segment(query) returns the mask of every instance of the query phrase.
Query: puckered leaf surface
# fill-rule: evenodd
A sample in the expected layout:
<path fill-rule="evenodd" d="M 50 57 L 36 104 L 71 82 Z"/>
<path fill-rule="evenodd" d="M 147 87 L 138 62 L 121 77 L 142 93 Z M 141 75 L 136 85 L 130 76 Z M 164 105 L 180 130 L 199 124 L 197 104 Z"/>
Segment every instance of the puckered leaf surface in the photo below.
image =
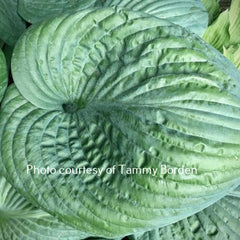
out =
<path fill-rule="evenodd" d="M 70 15 L 66 14 L 32 27 L 22 36 L 13 53 L 12 71 L 17 88 L 10 88 L 4 101 L 0 116 L 1 171 L 18 190 L 32 202 L 65 222 L 90 235 L 109 237 L 116 237 L 144 231 L 172 223 L 198 212 L 226 195 L 229 190 L 239 184 L 240 164 L 240 129 L 239 125 L 240 113 L 240 73 L 228 60 L 198 37 L 171 23 L 145 14 L 112 8 L 87 10 Z M 161 164 L 174 168 L 185 167 L 198 169 L 198 173 L 190 175 L 172 174 L 144 175 L 121 173 L 119 167 L 114 174 L 107 174 L 104 170 L 120 163 L 130 168 L 161 168 Z M 102 169 L 103 173 L 99 175 L 83 174 L 38 174 L 31 171 L 28 175 L 26 169 L 28 163 L 39 169 L 50 167 L 58 170 L 69 168 L 93 168 Z"/>
<path fill-rule="evenodd" d="M 167 19 L 167 20 L 184 27 L 201 36 L 202 36 L 206 29 L 208 24 L 208 15 L 205 8 L 200 0 L 141 0 L 101 0 L 96 2 L 95 6 L 102 6 L 106 7 L 111 6 L 116 6 L 126 8 L 130 10 L 143 12 L 148 13 L 157 17 Z"/>
<path fill-rule="evenodd" d="M 89 7 L 107 7 L 114 6 L 126 8 L 135 11 L 139 11 L 143 12 L 148 13 L 157 17 L 163 18 L 180 25 L 194 32 L 199 35 L 203 34 L 207 27 L 208 21 L 208 15 L 203 5 L 200 0 L 133 0 L 78 0 L 19 0 L 19 12 L 24 19 L 32 23 L 35 23 L 43 20 L 47 17 L 55 15 L 68 11 L 77 9 L 81 9 Z"/>
<path fill-rule="evenodd" d="M 238 189 L 211 206 L 196 214 L 188 218 L 171 225 L 155 230 L 147 232 L 143 234 L 134 235 L 129 237 L 130 240 L 174 240 L 191 239 L 214 240 L 236 240 L 240 239 L 240 232 L 239 228 L 240 220 L 240 210 L 239 206 L 240 200 L 240 187 Z"/>

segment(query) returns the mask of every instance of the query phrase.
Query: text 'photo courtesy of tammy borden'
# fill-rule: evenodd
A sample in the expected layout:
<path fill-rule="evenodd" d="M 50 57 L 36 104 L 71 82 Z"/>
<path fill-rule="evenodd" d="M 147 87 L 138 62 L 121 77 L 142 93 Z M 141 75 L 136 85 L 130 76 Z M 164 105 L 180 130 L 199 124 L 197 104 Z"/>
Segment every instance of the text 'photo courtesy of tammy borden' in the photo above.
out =
<path fill-rule="evenodd" d="M 73 167 L 68 167 L 54 168 L 49 166 L 45 167 L 38 168 L 37 166 L 28 164 L 26 167 L 27 174 L 48 175 L 53 175 L 57 174 L 64 175 L 71 175 L 69 174 L 78 175 L 88 175 L 101 176 L 105 174 L 109 175 L 113 174 L 130 175 L 149 175 L 153 176 L 170 175 L 198 175 L 198 170 L 194 167 L 190 168 L 183 165 L 179 168 L 175 167 L 169 167 L 163 163 L 160 167 L 156 168 L 146 167 L 143 168 L 139 167 L 130 167 L 125 164 L 121 164 L 99 168 L 95 167 L 89 167 L 83 166 L 75 168 Z"/>

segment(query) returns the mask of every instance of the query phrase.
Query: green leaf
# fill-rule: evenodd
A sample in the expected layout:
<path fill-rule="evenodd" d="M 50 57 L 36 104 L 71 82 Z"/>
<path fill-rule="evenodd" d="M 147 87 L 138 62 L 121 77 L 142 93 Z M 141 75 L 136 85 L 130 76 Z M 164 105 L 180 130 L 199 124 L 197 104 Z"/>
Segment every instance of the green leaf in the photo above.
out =
<path fill-rule="evenodd" d="M 217 18 L 220 13 L 220 9 L 219 0 L 201 0 L 208 13 L 209 17 L 209 25 Z"/>
<path fill-rule="evenodd" d="M 198 37 L 181 27 L 146 14 L 111 8 L 104 9 L 90 9 L 70 15 L 64 15 L 31 27 L 21 38 L 14 50 L 12 64 L 13 77 L 18 90 L 14 87 L 10 88 L 4 100 L 0 114 L 0 168 L 2 173 L 29 201 L 56 216 L 61 220 L 92 236 L 109 237 L 118 237 L 145 231 L 175 222 L 202 210 L 227 194 L 228 190 L 239 184 L 240 166 L 240 130 L 239 126 L 240 112 L 240 73 L 225 57 Z M 115 174 L 107 174 L 105 170 L 119 164 L 125 164 L 130 168 L 160 168 L 164 163 L 168 167 L 196 168 L 199 174 L 159 174 L 155 176 L 148 174 L 143 175 L 122 173 L 118 166 Z M 85 168 L 103 169 L 103 174 L 59 174 L 59 169 Z M 57 174 L 37 174 L 47 168 L 56 169 Z M 34 168 L 27 173 L 27 165 Z"/>
<path fill-rule="evenodd" d="M 64 240 L 79 240 L 84 238 L 86 236 L 84 234 L 67 226 L 60 222 L 56 219 L 45 212 L 36 208 L 31 204 L 23 197 L 7 182 L 5 178 L 0 177 L 0 229 L 1 227 L 0 235 L 0 239 L 9 240 L 17 239 L 18 240 L 43 240 L 55 240 L 59 239 Z"/>
<path fill-rule="evenodd" d="M 239 228 L 240 222 L 240 188 L 229 195 L 230 196 L 225 197 L 216 203 L 200 212 L 188 218 L 171 225 L 165 227 L 158 230 L 150 231 L 138 236 L 132 236 L 128 238 L 136 240 L 175 240 L 190 239 L 213 240 L 218 240 L 223 239 L 236 240 L 240 239 L 240 232 Z"/>
<path fill-rule="evenodd" d="M 232 0 L 231 6 L 229 12 L 229 19 L 230 27 L 229 25 L 230 40 L 230 44 L 236 44 L 240 43 L 240 1 L 238 0 Z"/>
<path fill-rule="evenodd" d="M 1 49 L 0 50 L 0 103 L 2 99 L 4 94 L 7 87 L 8 81 L 8 77 L 6 61 L 5 57 Z"/>
<path fill-rule="evenodd" d="M 93 4 L 98 0 L 18 0 L 18 11 L 19 13 L 27 22 L 34 23 L 42 21 L 52 16 L 57 16 L 64 12 L 65 12 L 77 9 L 82 9 L 87 8 L 94 5 Z"/>
<path fill-rule="evenodd" d="M 235 44 L 237 45 L 231 45 L 227 48 L 224 47 L 223 52 L 224 56 L 226 56 L 238 69 L 240 72 L 240 44 Z"/>
<path fill-rule="evenodd" d="M 230 38 L 229 31 L 229 12 L 230 11 L 226 10 L 225 11 L 221 13 L 217 19 L 210 25 L 206 31 L 203 36 L 203 38 L 205 41 L 213 46 L 221 52 L 223 52 L 223 46 L 224 46 L 228 47 L 229 45 Z"/>
<path fill-rule="evenodd" d="M 17 12 L 17 0 L 0 0 L 0 39 L 2 40 L 9 45 L 14 46 L 14 45 L 22 33 L 25 29 L 25 23 L 20 17 Z"/>
<path fill-rule="evenodd" d="M 162 18 L 182 26 L 195 33 L 202 36 L 206 29 L 208 24 L 208 15 L 203 5 L 200 0 L 150 0 L 101 0 L 96 2 L 96 5 L 104 7 L 112 6 L 116 6 L 126 8 L 130 10 L 137 11 L 145 12 L 160 18 Z"/>

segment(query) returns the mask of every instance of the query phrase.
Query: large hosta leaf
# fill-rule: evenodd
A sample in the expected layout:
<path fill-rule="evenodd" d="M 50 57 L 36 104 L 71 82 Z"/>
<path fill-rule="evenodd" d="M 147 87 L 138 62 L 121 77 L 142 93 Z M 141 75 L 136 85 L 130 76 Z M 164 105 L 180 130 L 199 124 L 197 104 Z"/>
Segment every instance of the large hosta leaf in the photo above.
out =
<path fill-rule="evenodd" d="M 116 6 L 126 8 L 135 11 L 140 11 L 148 13 L 158 17 L 163 18 L 187 28 L 192 31 L 199 35 L 203 34 L 207 27 L 208 21 L 208 16 L 206 11 L 200 0 L 133 0 L 92 0 L 88 1 L 84 0 L 73 0 L 69 1 L 65 0 L 19 0 L 19 12 L 24 19 L 32 23 L 35 23 L 43 20 L 47 17 L 53 15 L 57 15 L 60 13 L 76 9 L 76 8 L 81 9 L 86 8 L 92 6 L 99 7 L 103 7 Z"/>
<path fill-rule="evenodd" d="M 6 89 L 8 81 L 8 77 L 6 61 L 5 57 L 1 49 L 0 50 L 0 103 L 2 99 Z"/>
<path fill-rule="evenodd" d="M 81 11 L 70 16 L 64 15 L 32 27 L 27 31 L 18 43 L 13 54 L 12 70 L 17 89 L 13 87 L 7 93 L 0 116 L 1 173 L 8 176 L 12 184 L 33 203 L 56 215 L 63 221 L 89 234 L 109 237 L 125 235 L 166 225 L 188 216 L 206 207 L 224 196 L 229 189 L 239 183 L 240 169 L 240 130 L 239 126 L 240 112 L 240 74 L 230 62 L 199 38 L 182 28 L 160 19 L 143 14 L 114 8 Z M 157 176 L 120 173 L 119 166 L 114 174 L 107 174 L 104 169 L 124 163 L 127 167 L 158 168 L 164 163 L 169 167 L 195 167 L 199 174 L 187 175 L 158 174 Z M 102 175 L 74 174 L 37 174 L 25 171 L 28 163 L 38 168 L 99 168 L 103 170 Z"/>
<path fill-rule="evenodd" d="M 13 46 L 16 42 L 17 40 L 25 29 L 25 24 L 23 20 L 20 17 L 17 12 L 17 0 L 0 0 L 0 39 L 1 39 L 9 45 Z"/>
<path fill-rule="evenodd" d="M 32 205 L 18 193 L 16 191 L 6 180 L 6 179 L 1 176 L 0 177 L 0 239 L 5 240 L 45 240 L 79 240 L 85 237 L 82 233 L 67 226 L 60 222 L 56 219 L 45 212 L 36 208 Z"/>

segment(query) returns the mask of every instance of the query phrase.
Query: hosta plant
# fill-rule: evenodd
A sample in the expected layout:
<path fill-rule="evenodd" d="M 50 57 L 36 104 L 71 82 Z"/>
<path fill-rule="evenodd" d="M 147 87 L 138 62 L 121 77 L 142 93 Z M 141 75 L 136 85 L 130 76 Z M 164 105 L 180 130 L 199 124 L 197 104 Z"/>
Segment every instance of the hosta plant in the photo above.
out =
<path fill-rule="evenodd" d="M 118 240 L 186 240 L 194 239 L 211 240 L 240 240 L 239 195 L 240 172 L 239 89 L 240 73 L 224 56 L 200 39 L 209 24 L 203 38 L 226 56 L 239 68 L 239 0 L 233 0 L 230 9 L 220 13 L 220 5 L 218 0 L 181 0 L 93 0 L 89 1 L 83 0 L 0 0 L 0 82 L 0 102 L 4 97 L 0 112 L 0 240 L 78 240 L 82 239 L 93 240 L 113 239 Z M 191 174 L 182 174 L 179 169 L 195 169 Z M 6 93 L 7 77 L 10 81 Z M 161 172 L 161 168 L 170 170 Z"/>
<path fill-rule="evenodd" d="M 12 72 L 15 84 L 9 87 L 1 107 L 0 118 L 0 165 L 1 173 L 19 193 L 35 206 L 58 218 L 59 220 L 89 236 L 97 236 L 111 238 L 140 233 L 170 224 L 189 216 L 207 207 L 226 195 L 240 184 L 240 130 L 239 126 L 240 110 L 240 72 L 216 50 L 194 34 L 181 27 L 148 14 L 114 7 L 110 8 L 94 8 L 61 15 L 32 26 L 22 35 L 14 49 L 12 61 Z M 170 168 L 179 168 L 183 166 L 197 169 L 197 173 L 188 175 L 181 174 L 135 175 L 119 170 L 119 165 L 131 168 L 160 168 L 163 164 Z M 66 169 L 101 168 L 104 172 L 100 175 L 88 174 L 40 174 L 26 171 L 29 164 L 37 169 Z M 106 169 L 117 166 L 116 174 L 107 174 Z"/>

